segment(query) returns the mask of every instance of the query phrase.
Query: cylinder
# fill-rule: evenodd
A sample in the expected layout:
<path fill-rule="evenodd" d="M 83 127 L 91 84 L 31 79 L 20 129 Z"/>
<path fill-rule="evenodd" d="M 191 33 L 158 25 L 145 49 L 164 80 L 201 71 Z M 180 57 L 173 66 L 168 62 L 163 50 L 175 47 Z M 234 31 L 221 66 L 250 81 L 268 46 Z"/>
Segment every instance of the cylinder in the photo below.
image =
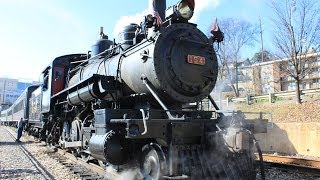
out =
<path fill-rule="evenodd" d="M 121 146 L 121 141 L 125 143 L 124 139 L 120 139 L 120 137 L 116 135 L 113 131 L 110 131 L 104 135 L 96 135 L 96 134 L 91 137 L 89 143 L 89 149 L 92 156 L 97 159 L 106 162 L 108 162 L 114 165 L 121 165 L 125 163 L 128 159 L 129 155 L 128 148 L 125 146 Z"/>
<path fill-rule="evenodd" d="M 99 160 L 106 161 L 105 147 L 106 139 L 108 134 L 104 134 L 106 135 L 94 135 L 90 138 L 89 145 L 90 152 L 93 157 Z"/>

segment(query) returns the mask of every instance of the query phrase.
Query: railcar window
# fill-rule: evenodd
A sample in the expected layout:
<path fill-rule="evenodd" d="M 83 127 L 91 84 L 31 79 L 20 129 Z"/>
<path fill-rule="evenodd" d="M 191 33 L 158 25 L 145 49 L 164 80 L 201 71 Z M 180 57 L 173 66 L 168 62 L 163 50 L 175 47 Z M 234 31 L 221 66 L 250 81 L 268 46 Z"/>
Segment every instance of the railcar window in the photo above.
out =
<path fill-rule="evenodd" d="M 42 86 L 42 90 L 45 91 L 48 89 L 49 81 L 49 69 L 52 67 L 47 67 L 43 72 L 41 76 L 42 78 L 41 77 Z"/>
<path fill-rule="evenodd" d="M 34 110 L 35 112 L 33 104 L 34 102 L 34 96 L 33 94 L 29 101 L 29 117 L 30 119 L 34 119 Z"/>
<path fill-rule="evenodd" d="M 42 97 L 38 96 L 36 101 L 37 109 L 40 110 L 40 104 L 41 98 Z"/>
<path fill-rule="evenodd" d="M 14 108 L 14 113 L 15 113 L 23 109 L 23 102 L 25 101 L 20 101 Z"/>
<path fill-rule="evenodd" d="M 47 90 L 48 86 L 48 82 L 49 76 L 47 75 L 45 75 L 43 85 L 43 87 L 42 87 L 44 91 Z"/>

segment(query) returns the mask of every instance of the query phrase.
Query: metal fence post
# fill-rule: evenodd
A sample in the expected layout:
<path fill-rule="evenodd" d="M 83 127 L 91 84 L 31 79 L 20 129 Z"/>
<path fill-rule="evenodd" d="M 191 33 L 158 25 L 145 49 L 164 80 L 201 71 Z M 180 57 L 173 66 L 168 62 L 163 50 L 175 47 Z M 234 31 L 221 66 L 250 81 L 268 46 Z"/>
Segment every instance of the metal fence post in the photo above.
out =
<path fill-rule="evenodd" d="M 273 103 L 273 98 L 274 94 L 270 92 L 269 93 L 269 103 Z"/>
<path fill-rule="evenodd" d="M 229 98 L 228 96 L 226 102 L 227 100 L 226 105 L 228 108 L 229 106 Z"/>
<path fill-rule="evenodd" d="M 222 92 L 220 92 L 219 95 L 219 108 L 222 109 Z"/>
<path fill-rule="evenodd" d="M 246 99 L 247 105 L 250 105 L 251 97 L 248 93 L 246 96 Z"/>

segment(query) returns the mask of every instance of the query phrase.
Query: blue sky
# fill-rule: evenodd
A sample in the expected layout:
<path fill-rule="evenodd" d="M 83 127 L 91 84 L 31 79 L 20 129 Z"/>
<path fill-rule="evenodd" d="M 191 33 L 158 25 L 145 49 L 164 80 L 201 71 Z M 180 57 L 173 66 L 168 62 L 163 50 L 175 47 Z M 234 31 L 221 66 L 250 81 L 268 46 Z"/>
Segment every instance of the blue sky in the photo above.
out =
<path fill-rule="evenodd" d="M 20 0 L 0 0 L 0 51 L 1 55 L 0 60 L 0 77 L 16 78 L 26 80 L 37 80 L 41 71 L 49 64 L 51 60 L 58 56 L 71 53 L 86 53 L 98 37 L 99 26 L 103 26 L 106 34 L 113 38 L 115 33 L 120 26 L 124 24 L 142 19 L 142 15 L 148 12 L 148 0 L 119 0 L 115 1 L 83 0 Z M 215 18 L 219 19 L 232 17 L 245 19 L 253 23 L 258 23 L 261 16 L 265 30 L 264 37 L 270 37 L 268 30 L 270 11 L 267 5 L 267 0 L 195 0 L 196 6 L 196 12 L 192 20 L 193 22 L 197 23 L 199 28 L 207 34 L 209 28 Z M 256 47 L 246 48 L 243 53 L 244 58 L 252 56 L 255 52 L 259 50 L 260 45 L 256 43 Z M 172 5 L 178 2 L 177 0 L 167 0 L 167 6 Z M 267 49 L 270 44 L 268 40 L 271 38 L 266 38 Z"/>

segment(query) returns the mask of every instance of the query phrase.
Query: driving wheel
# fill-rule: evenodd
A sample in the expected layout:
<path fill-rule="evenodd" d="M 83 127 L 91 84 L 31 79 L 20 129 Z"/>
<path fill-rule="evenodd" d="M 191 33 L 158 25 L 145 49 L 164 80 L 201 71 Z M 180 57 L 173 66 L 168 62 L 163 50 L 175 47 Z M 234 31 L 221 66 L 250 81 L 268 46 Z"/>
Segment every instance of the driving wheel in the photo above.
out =
<path fill-rule="evenodd" d="M 163 162 L 161 154 L 152 146 L 150 145 L 148 145 L 144 147 L 142 152 L 141 169 L 144 179 L 149 180 L 156 180 L 161 178 L 162 176 L 163 167 Z"/>

